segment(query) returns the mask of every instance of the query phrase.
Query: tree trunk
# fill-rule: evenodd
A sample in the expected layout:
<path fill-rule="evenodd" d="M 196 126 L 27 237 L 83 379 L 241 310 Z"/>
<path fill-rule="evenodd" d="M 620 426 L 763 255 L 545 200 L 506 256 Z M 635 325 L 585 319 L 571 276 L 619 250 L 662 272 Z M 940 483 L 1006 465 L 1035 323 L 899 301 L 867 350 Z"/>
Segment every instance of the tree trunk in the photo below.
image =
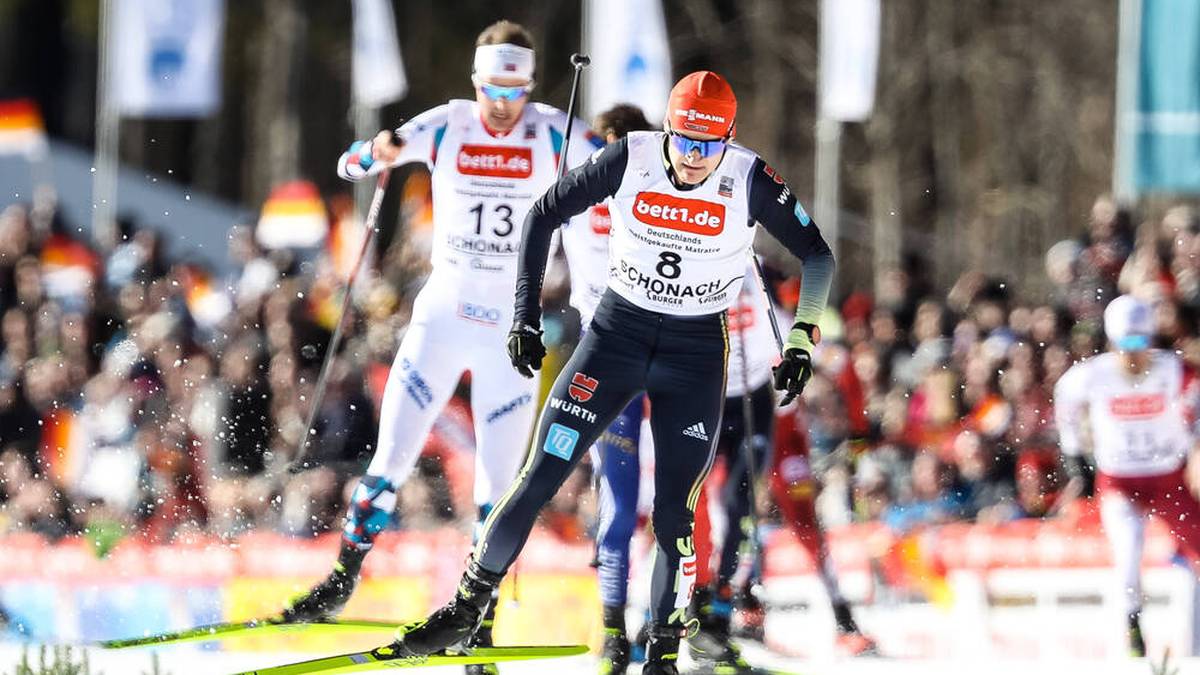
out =
<path fill-rule="evenodd" d="M 263 13 L 264 19 L 254 56 L 256 67 L 249 111 L 250 119 L 249 172 L 244 180 L 244 191 L 251 205 L 259 206 L 274 185 L 296 177 L 299 164 L 301 132 L 297 101 L 293 101 L 294 81 L 298 75 L 295 66 L 304 38 L 307 21 L 297 6 L 299 0 L 266 0 Z"/>

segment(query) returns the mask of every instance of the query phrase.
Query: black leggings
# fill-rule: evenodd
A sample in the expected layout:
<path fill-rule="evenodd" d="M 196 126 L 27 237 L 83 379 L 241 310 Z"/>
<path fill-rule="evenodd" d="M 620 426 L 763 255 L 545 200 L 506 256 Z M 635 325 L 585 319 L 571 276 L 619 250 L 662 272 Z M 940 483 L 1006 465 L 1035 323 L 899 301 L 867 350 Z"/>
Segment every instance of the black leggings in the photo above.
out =
<path fill-rule="evenodd" d="M 728 345 L 724 313 L 692 317 L 679 317 L 643 310 L 607 290 L 585 335 L 556 381 L 541 414 L 536 437 L 516 481 L 491 512 L 473 556 L 484 569 L 504 574 L 523 547 L 541 508 L 552 498 L 578 461 L 635 394 L 645 391 L 650 401 L 650 419 L 656 452 L 655 491 L 652 520 L 657 546 L 652 582 L 652 619 L 657 623 L 682 623 L 695 577 L 696 558 L 692 537 L 694 511 L 701 486 L 711 465 L 722 414 Z"/>

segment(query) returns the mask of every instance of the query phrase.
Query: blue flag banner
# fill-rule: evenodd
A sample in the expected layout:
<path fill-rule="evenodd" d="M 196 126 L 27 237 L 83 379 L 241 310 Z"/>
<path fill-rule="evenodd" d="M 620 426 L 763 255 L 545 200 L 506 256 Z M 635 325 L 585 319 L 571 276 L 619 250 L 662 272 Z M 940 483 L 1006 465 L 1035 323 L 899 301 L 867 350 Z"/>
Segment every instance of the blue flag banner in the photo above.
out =
<path fill-rule="evenodd" d="M 1200 193 L 1200 3 L 1193 0 L 1141 0 L 1135 135 L 1134 183 L 1139 192 Z"/>

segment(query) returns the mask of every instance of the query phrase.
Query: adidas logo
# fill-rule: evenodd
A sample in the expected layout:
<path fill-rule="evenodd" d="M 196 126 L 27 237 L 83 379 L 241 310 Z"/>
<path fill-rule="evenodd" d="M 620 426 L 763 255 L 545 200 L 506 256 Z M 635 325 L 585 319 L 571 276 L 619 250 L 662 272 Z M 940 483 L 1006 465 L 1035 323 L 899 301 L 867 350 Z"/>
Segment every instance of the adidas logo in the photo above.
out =
<path fill-rule="evenodd" d="M 709 437 L 702 422 L 698 422 L 682 430 L 683 434 L 704 441 L 710 441 Z"/>

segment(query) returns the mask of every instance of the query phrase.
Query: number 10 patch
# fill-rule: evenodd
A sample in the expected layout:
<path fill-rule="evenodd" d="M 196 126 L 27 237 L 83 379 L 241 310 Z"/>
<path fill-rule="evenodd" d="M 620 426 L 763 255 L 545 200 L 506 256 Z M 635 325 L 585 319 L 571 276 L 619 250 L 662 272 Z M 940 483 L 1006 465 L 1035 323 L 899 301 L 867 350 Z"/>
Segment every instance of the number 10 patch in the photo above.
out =
<path fill-rule="evenodd" d="M 578 431 L 554 422 L 549 428 L 543 448 L 545 452 L 565 460 L 570 460 L 572 456 L 580 435 Z"/>

